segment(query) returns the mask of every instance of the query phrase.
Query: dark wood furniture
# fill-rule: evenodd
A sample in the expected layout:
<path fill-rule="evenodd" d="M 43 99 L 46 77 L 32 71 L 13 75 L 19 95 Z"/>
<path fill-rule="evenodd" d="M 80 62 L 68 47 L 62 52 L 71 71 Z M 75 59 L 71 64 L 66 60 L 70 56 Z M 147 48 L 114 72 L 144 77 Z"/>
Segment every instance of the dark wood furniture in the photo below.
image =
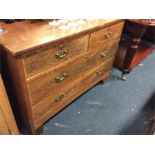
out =
<path fill-rule="evenodd" d="M 151 27 L 155 26 L 155 20 L 136 20 L 132 19 L 134 20 L 127 20 L 125 26 L 124 33 L 128 33 L 128 37 L 121 41 L 119 46 L 117 54 L 115 60 L 115 64 L 114 62 L 115 67 L 122 71 L 122 79 L 125 80 L 126 80 L 126 76 L 125 75 L 129 73 L 134 68 L 143 60 L 153 51 L 153 48 L 149 47 L 145 44 L 141 42 L 141 38 L 145 33 L 149 27 Z"/>
<path fill-rule="evenodd" d="M 155 27 L 149 27 L 146 32 L 142 38 L 143 39 L 152 43 L 155 44 Z"/>
<path fill-rule="evenodd" d="M 13 91 L 15 94 L 16 106 L 19 110 L 21 117 L 26 129 L 32 134 L 39 134 L 42 130 L 42 125 L 49 119 L 82 94 L 100 81 L 107 81 L 109 77 L 112 67 L 120 38 L 124 23 L 124 20 L 91 20 L 93 21 L 86 20 L 86 23 L 66 30 L 61 30 L 57 27 L 53 27 L 46 22 L 31 23 L 27 21 L 19 23 L 15 23 L 11 25 L 4 24 L 1 26 L 9 32 L 0 36 L 0 41 L 3 47 L 3 59 L 5 62 L 6 67 L 5 72 L 8 71 L 13 87 Z"/>

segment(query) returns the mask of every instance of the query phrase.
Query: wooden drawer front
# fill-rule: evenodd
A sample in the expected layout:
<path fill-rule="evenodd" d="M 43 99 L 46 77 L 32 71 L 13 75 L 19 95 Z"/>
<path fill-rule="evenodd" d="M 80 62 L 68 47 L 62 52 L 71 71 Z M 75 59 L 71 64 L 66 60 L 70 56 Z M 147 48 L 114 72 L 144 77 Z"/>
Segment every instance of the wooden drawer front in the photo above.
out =
<path fill-rule="evenodd" d="M 60 89 L 54 92 L 50 95 L 38 103 L 34 105 L 33 104 L 32 110 L 34 122 L 36 127 L 48 120 L 50 117 L 54 115 L 58 112 L 64 107 L 83 93 L 90 88 L 99 81 L 104 79 L 104 76 L 108 74 L 109 76 L 109 72 L 111 69 L 113 61 L 113 58 L 112 58 L 107 61 L 92 69 L 85 73 L 84 76 L 81 76 L 67 85 Z"/>
<path fill-rule="evenodd" d="M 72 58 L 79 55 L 80 54 L 86 52 L 88 45 L 88 35 L 76 39 L 72 39 L 74 40 L 67 42 L 67 41 L 61 44 L 40 50 L 42 51 L 40 52 L 35 51 L 38 53 L 28 56 L 24 58 L 25 70 L 26 78 L 28 78 L 45 70 L 51 67 L 55 66 Z"/>
<path fill-rule="evenodd" d="M 85 55 L 85 59 L 84 66 L 83 65 L 84 70 L 86 70 L 90 69 L 95 66 L 102 63 L 106 60 L 111 58 L 111 57 L 115 56 L 117 50 L 119 39 L 117 39 L 112 42 L 114 43 L 107 43 L 102 47 L 98 49 L 95 51 L 89 53 L 89 52 Z"/>
<path fill-rule="evenodd" d="M 83 60 L 83 56 L 79 56 L 79 57 L 74 59 L 68 63 L 60 65 L 62 66 L 60 67 L 59 67 L 43 75 L 42 75 L 35 79 L 30 81 L 28 81 L 28 86 L 32 102 L 33 105 L 35 103 L 41 100 L 39 99 L 47 95 L 52 91 L 53 93 L 53 90 L 60 88 L 64 85 L 68 83 L 69 81 L 73 80 L 79 76 L 82 71 Z"/>
<path fill-rule="evenodd" d="M 92 51 L 99 47 L 103 46 L 105 43 L 110 41 L 116 38 L 120 38 L 122 30 L 124 23 L 122 22 L 117 24 L 116 24 L 103 29 L 97 31 L 91 34 L 90 39 L 89 51 Z"/>

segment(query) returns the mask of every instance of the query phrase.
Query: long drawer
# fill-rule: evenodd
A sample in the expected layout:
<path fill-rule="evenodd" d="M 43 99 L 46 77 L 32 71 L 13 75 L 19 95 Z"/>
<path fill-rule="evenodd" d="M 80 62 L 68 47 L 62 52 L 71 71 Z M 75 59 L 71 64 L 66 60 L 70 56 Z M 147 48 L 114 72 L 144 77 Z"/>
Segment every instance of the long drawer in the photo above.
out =
<path fill-rule="evenodd" d="M 34 122 L 36 127 L 37 127 L 43 122 L 47 121 L 50 117 L 54 115 L 64 107 L 70 103 L 72 101 L 79 96 L 85 91 L 89 89 L 93 85 L 99 81 L 104 79 L 104 77 L 109 75 L 109 70 L 110 72 L 113 63 L 114 57 L 112 57 L 112 58 L 108 60 L 94 68 L 87 71 L 84 75 L 85 76 L 80 76 L 75 80 L 71 82 L 67 85 L 60 89 L 54 92 L 50 95 L 48 96 L 38 103 L 34 105 L 33 104 L 32 110 Z"/>
<path fill-rule="evenodd" d="M 71 41 L 66 41 L 57 45 L 48 47 L 49 48 L 44 48 L 33 52 L 33 54 L 25 56 L 23 59 L 23 61 L 25 68 L 25 74 L 26 78 L 29 78 L 45 70 L 55 66 L 63 63 L 81 54 L 87 52 L 88 42 L 89 35 L 85 35 L 76 39 L 72 39 Z"/>
<path fill-rule="evenodd" d="M 89 51 L 93 51 L 97 49 L 96 48 L 104 46 L 105 43 L 110 42 L 114 39 L 119 38 L 120 38 L 120 37 L 124 23 L 122 22 L 117 24 L 116 24 L 105 28 L 92 33 L 91 32 L 90 38 Z"/>

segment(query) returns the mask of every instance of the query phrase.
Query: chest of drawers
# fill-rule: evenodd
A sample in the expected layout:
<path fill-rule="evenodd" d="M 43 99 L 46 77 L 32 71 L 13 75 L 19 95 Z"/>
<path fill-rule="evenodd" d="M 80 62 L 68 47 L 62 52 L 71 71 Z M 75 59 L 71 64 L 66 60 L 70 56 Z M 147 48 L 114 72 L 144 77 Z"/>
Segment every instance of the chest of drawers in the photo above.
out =
<path fill-rule="evenodd" d="M 69 30 L 58 30 L 58 28 L 51 28 L 46 22 L 41 24 L 29 24 L 31 23 L 17 24 L 13 25 L 14 29 L 4 25 L 4 26 L 9 32 L 0 39 L 3 46 L 3 61 L 5 59 L 6 69 L 9 73 L 9 77 L 12 78 L 13 91 L 15 94 L 16 106 L 19 110 L 22 121 L 27 130 L 32 134 L 36 134 L 40 132 L 44 123 L 62 109 L 90 88 L 100 81 L 107 81 L 111 71 L 121 34 L 124 23 L 122 20 L 95 20 L 87 23 L 82 26 L 78 26 Z M 18 38 L 12 38 L 16 36 Z"/>

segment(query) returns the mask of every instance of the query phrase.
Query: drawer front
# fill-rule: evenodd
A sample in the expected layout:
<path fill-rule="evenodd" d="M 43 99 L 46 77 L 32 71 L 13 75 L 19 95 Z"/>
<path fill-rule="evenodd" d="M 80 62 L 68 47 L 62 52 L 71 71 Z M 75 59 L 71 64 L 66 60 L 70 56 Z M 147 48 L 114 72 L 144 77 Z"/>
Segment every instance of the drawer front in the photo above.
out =
<path fill-rule="evenodd" d="M 60 64 L 72 58 L 77 56 L 82 53 L 86 52 L 88 45 L 88 34 L 77 39 L 72 39 L 74 40 L 64 42 L 61 44 L 43 49 L 40 50 L 42 51 L 35 51 L 38 52 L 34 54 L 29 56 L 25 56 L 24 60 L 23 58 L 25 68 L 25 72 L 26 78 L 28 78 L 41 72 L 49 68 Z"/>
<path fill-rule="evenodd" d="M 103 29 L 97 31 L 92 33 L 90 37 L 90 40 L 89 51 L 92 51 L 99 47 L 101 47 L 107 42 L 109 42 L 116 38 L 120 38 L 124 23 L 125 22 L 121 22 L 121 23 L 116 24 Z"/>
<path fill-rule="evenodd" d="M 105 60 L 110 59 L 110 58 L 115 56 L 116 52 L 118 47 L 119 39 L 115 39 L 112 43 L 106 43 L 103 47 L 99 48 L 95 51 L 92 52 L 88 52 L 85 56 L 84 67 L 83 65 L 84 70 L 86 70 L 90 69 L 95 66 L 104 62 Z"/>
<path fill-rule="evenodd" d="M 35 124 L 36 127 L 48 120 L 50 117 L 54 115 L 67 105 L 72 101 L 83 93 L 90 88 L 99 81 L 104 79 L 104 75 L 105 76 L 109 75 L 109 72 L 111 69 L 113 61 L 113 58 L 111 58 L 111 59 L 88 71 L 83 75 L 85 76 L 81 76 L 67 85 L 60 89 L 56 91 L 38 103 L 34 105 L 33 105 L 32 109 L 33 117 Z"/>
<path fill-rule="evenodd" d="M 68 63 L 64 64 L 63 64 L 57 68 L 48 72 L 48 73 L 42 75 L 32 80 L 27 82 L 29 91 L 32 104 L 36 103 L 36 102 L 40 101 L 40 98 L 44 98 L 44 96 L 47 96 L 52 90 L 52 92 L 56 89 L 60 88 L 64 85 L 78 77 L 81 74 L 82 70 L 83 60 L 83 56 L 79 56 L 79 57 L 74 59 Z"/>

